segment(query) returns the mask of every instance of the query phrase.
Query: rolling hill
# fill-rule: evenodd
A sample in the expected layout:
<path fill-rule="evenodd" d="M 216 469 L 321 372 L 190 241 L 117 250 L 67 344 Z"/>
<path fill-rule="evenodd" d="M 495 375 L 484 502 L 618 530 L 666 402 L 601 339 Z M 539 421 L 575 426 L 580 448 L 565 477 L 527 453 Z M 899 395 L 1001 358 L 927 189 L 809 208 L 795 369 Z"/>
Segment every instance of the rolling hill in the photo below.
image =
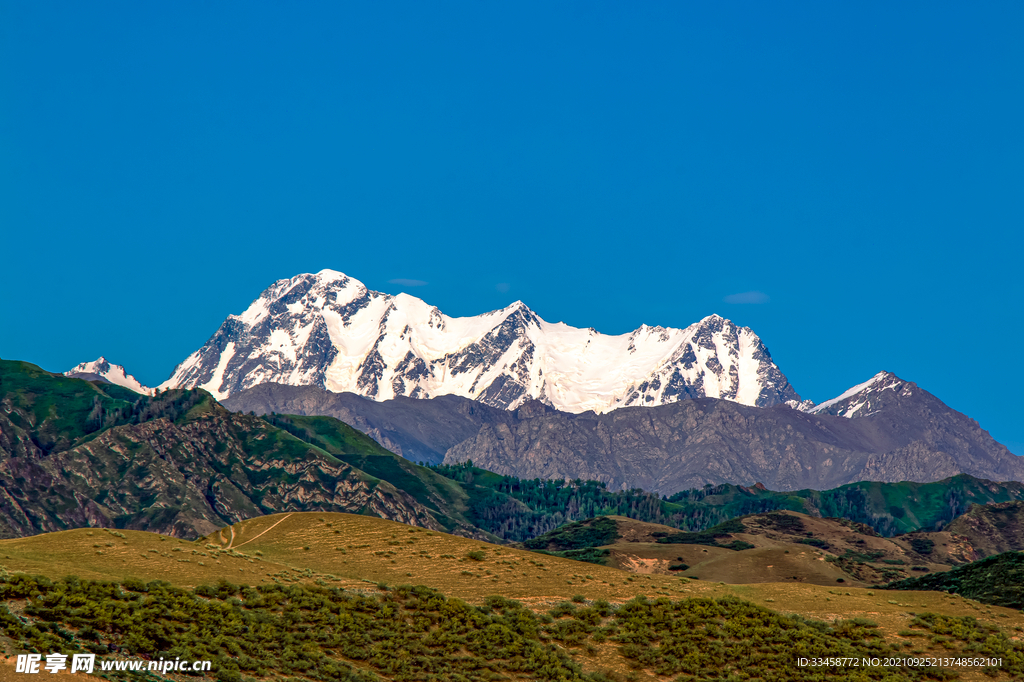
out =
<path fill-rule="evenodd" d="M 956 567 L 944 573 L 917 577 L 892 582 L 883 587 L 888 590 L 932 590 L 958 595 L 987 604 L 1024 610 L 1024 552 L 1009 551 Z"/>
<path fill-rule="evenodd" d="M 946 531 L 966 537 L 974 548 L 979 558 L 1010 551 L 1024 550 L 1024 503 L 1017 501 L 971 506 L 966 513 L 959 516 L 946 526 Z"/>
<path fill-rule="evenodd" d="M 792 581 L 798 583 L 865 586 L 896 580 L 920 573 L 940 572 L 974 559 L 977 555 L 968 538 L 947 532 L 919 533 L 891 538 L 881 537 L 868 526 L 844 519 L 825 519 L 790 511 L 776 511 L 740 517 L 700 532 L 682 532 L 662 525 L 645 523 L 622 517 L 603 517 L 572 523 L 521 544 L 526 548 L 645 574 L 675 575 L 734 584 Z"/>
<path fill-rule="evenodd" d="M 494 679 L 641 680 L 742 671 L 765 679 L 814 680 L 824 671 L 795 666 L 793 656 L 999 656 L 1003 668 L 989 670 L 995 680 L 1024 674 L 1024 646 L 1006 633 L 1024 625 L 1024 615 L 938 592 L 891 593 L 844 586 L 774 583 L 729 585 L 658 575 L 638 575 L 360 515 L 315 512 L 282 514 L 243 521 L 194 542 L 138 531 L 78 530 L 0 541 L 3 644 L 8 652 L 64 648 L 116 659 L 140 654 L 213 660 L 217 680 L 240 682 L 251 678 L 306 680 Z M 930 679 L 924 669 L 902 666 L 872 669 L 892 682 Z M 986 679 L 979 668 L 950 667 L 944 675 L 959 669 L 966 680 Z M 832 668 L 828 679 L 859 679 L 851 669 Z M 666 531 L 638 527 L 626 530 L 639 538 Z"/>

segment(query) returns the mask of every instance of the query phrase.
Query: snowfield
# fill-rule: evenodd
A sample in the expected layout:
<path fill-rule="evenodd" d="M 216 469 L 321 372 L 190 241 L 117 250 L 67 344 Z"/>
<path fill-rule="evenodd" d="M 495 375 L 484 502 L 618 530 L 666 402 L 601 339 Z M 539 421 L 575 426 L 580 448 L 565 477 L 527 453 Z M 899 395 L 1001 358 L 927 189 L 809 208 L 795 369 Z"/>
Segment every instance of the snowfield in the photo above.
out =
<path fill-rule="evenodd" d="M 395 296 L 369 290 L 362 283 L 337 271 L 326 270 L 275 282 L 241 314 L 228 317 L 211 340 L 181 363 L 161 388 L 203 387 L 219 399 L 264 382 L 319 386 L 331 391 L 356 393 L 379 401 L 401 396 L 424 398 L 454 394 L 512 410 L 533 398 L 567 412 L 604 412 L 627 405 L 657 405 L 691 397 L 714 397 L 762 407 L 799 399 L 755 333 L 714 314 L 684 329 L 643 326 L 631 333 L 615 336 L 543 320 L 521 302 L 477 316 L 452 318 L 420 299 L 403 293 Z"/>

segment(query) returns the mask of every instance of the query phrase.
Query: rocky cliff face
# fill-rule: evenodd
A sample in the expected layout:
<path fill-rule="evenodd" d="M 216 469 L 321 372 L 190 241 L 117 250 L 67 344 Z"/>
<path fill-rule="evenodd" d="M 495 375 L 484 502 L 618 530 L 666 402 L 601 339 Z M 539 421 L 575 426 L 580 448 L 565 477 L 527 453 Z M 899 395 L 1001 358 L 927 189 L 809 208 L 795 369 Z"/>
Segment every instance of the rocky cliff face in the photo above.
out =
<path fill-rule="evenodd" d="M 825 489 L 858 481 L 935 481 L 960 473 L 993 480 L 1024 480 L 1024 464 L 973 422 L 927 395 L 920 400 L 858 419 L 805 414 L 783 406 L 761 409 L 706 399 L 642 410 L 631 408 L 589 418 L 568 419 L 559 413 L 532 411 L 514 425 L 485 428 L 475 437 L 446 452 L 446 463 L 472 459 L 478 466 L 523 477 L 603 477 L 612 486 L 637 486 L 663 494 L 711 483 L 763 483 L 772 490 Z"/>
<path fill-rule="evenodd" d="M 476 317 L 452 318 L 419 299 L 404 294 L 393 296 L 369 290 L 363 284 L 341 273 L 327 270 L 275 282 L 241 314 L 230 316 L 208 342 L 179 365 L 163 388 L 204 388 L 220 400 L 262 383 L 311 386 L 383 400 L 399 397 L 426 398 L 455 395 L 504 409 L 513 409 L 533 399 L 568 412 L 605 412 L 622 406 L 666 404 L 693 397 L 716 397 L 750 405 L 768 406 L 799 398 L 755 333 L 714 314 L 684 329 L 645 326 L 616 337 L 545 321 L 520 302 Z"/>
<path fill-rule="evenodd" d="M 412 458 L 442 456 L 446 464 L 467 461 L 498 473 L 527 478 L 577 478 L 603 481 L 613 489 L 637 487 L 663 494 L 707 484 L 760 482 L 773 490 L 826 489 L 858 481 L 934 481 L 961 473 L 994 480 L 1024 480 L 1024 464 L 975 423 L 910 382 L 900 381 L 901 391 L 887 390 L 876 412 L 852 420 L 826 413 L 812 414 L 782 405 L 760 408 L 706 398 L 647 408 L 624 408 L 604 414 L 567 414 L 534 400 L 513 411 L 491 409 L 449 396 L 442 400 L 398 400 L 374 403 L 352 396 L 347 398 L 308 387 L 259 386 L 227 400 L 232 409 L 328 414 L 353 424 L 387 446 Z"/>

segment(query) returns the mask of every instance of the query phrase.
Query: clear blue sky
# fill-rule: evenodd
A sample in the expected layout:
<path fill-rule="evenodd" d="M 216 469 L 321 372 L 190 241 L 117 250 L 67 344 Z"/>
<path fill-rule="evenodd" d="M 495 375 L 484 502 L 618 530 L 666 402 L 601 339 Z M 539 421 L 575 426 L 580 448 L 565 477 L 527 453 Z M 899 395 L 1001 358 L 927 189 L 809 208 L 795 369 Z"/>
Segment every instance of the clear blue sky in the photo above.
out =
<path fill-rule="evenodd" d="M 822 401 L 886 368 L 973 417 L 1018 454 L 1024 454 L 1024 286 L 1021 281 L 1024 209 L 1024 2 L 731 3 L 461 2 L 0 2 L 0 354 L 60 371 L 103 354 L 153 385 L 276 279 L 333 267 L 376 289 L 397 294 L 402 279 L 427 283 L 405 289 L 453 315 L 473 315 L 522 299 L 546 319 L 621 334 L 643 323 L 682 327 L 715 312 L 756 330 L 802 397 Z M 764 303 L 730 303 L 747 291 Z"/>

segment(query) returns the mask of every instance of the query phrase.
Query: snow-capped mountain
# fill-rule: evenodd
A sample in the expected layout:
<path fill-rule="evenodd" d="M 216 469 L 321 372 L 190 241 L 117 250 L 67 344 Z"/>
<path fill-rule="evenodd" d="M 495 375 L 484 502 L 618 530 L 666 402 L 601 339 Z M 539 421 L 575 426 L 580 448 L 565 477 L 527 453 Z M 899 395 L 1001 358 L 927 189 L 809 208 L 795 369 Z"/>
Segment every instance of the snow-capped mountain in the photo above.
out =
<path fill-rule="evenodd" d="M 890 372 L 882 371 L 867 381 L 852 387 L 840 395 L 815 406 L 806 401 L 795 408 L 813 414 L 825 414 L 850 418 L 870 416 L 880 411 L 891 401 L 886 399 L 897 397 L 909 397 L 913 395 L 915 386 L 902 380 Z M 891 391 L 893 395 L 886 395 L 885 391 Z"/>
<path fill-rule="evenodd" d="M 401 396 L 424 398 L 455 394 L 511 410 L 533 398 L 566 412 L 605 412 L 623 406 L 665 404 L 692 397 L 722 398 L 748 405 L 767 406 L 800 399 L 755 333 L 714 314 L 684 329 L 643 326 L 631 333 L 615 336 L 544 321 L 521 302 L 476 317 L 450 318 L 420 299 L 404 294 L 394 296 L 370 290 L 356 280 L 332 270 L 275 281 L 242 314 L 229 316 L 209 341 L 179 365 L 162 388 L 203 387 L 219 399 L 264 382 L 316 386 L 337 392 L 351 392 L 380 401 Z"/>
<path fill-rule="evenodd" d="M 102 356 L 95 361 L 82 363 L 64 373 L 65 376 L 90 380 L 101 380 L 124 387 L 141 394 L 151 394 L 153 389 L 145 386 L 133 376 L 128 374 L 123 366 L 110 363 Z"/>

